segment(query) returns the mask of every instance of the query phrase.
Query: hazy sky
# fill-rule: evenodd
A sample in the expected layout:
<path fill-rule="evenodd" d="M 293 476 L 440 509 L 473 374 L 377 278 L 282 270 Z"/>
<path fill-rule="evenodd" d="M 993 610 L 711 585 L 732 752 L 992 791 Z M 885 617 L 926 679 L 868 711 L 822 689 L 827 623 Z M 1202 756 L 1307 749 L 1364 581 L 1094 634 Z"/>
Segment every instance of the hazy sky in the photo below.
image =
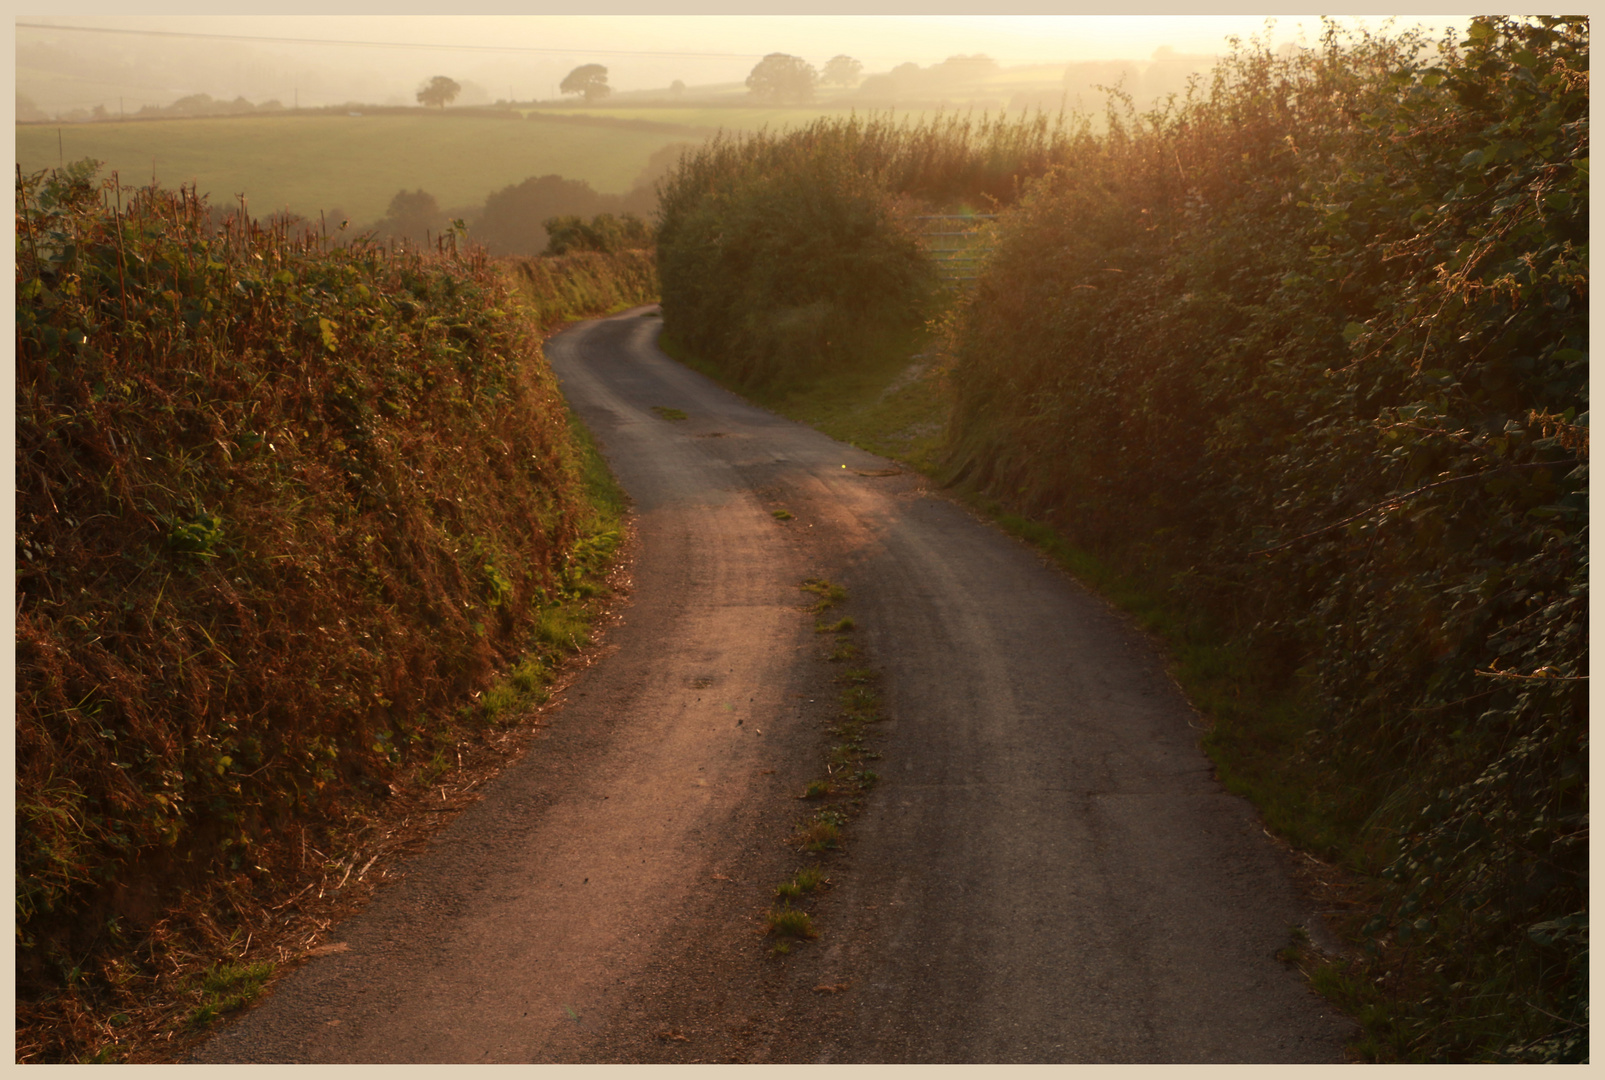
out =
<path fill-rule="evenodd" d="M 1115 58 L 1145 60 L 1162 45 L 1183 53 L 1222 53 L 1228 36 L 1264 33 L 1265 15 L 672 15 L 650 14 L 414 16 L 409 15 L 149 16 L 107 13 L 15 17 L 17 22 L 161 32 L 162 36 L 46 31 L 16 26 L 19 89 L 47 108 L 90 107 L 118 80 L 148 83 L 116 91 L 142 98 L 198 92 L 257 99 L 301 94 L 302 105 L 354 98 L 406 101 L 421 80 L 438 72 L 477 82 L 490 97 L 551 97 L 557 80 L 578 63 L 603 63 L 615 90 L 659 88 L 678 78 L 690 85 L 741 81 L 759 57 L 774 51 L 796 54 L 818 66 L 839 52 L 855 56 L 870 74 L 909 61 L 926 65 L 959 53 L 985 53 L 1006 66 Z M 1277 16 L 1274 39 L 1278 42 L 1319 33 L 1319 16 Z M 40 79 L 39 56 L 84 59 L 87 77 Z M 1399 24 L 1465 25 L 1462 16 L 1398 16 Z M 292 39 L 296 42 L 239 41 L 168 34 Z M 1380 27 L 1385 16 L 1363 16 L 1365 26 Z"/>

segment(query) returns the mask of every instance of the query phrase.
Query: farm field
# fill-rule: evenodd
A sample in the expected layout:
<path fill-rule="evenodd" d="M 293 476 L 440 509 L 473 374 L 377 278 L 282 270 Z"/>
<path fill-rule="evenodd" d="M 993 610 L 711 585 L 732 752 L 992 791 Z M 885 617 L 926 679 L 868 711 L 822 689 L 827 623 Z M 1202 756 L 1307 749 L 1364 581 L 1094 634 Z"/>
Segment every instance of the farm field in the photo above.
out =
<path fill-rule="evenodd" d="M 998 112 L 1000 102 L 1018 89 L 1036 89 L 1023 85 L 998 90 L 998 98 L 990 104 L 959 101 L 944 109 L 904 108 L 889 109 L 860 102 L 835 104 L 821 103 L 806 106 L 732 107 L 707 105 L 682 107 L 645 105 L 635 106 L 607 106 L 525 110 L 526 115 L 575 116 L 583 115 L 624 120 L 643 120 L 729 131 L 755 131 L 765 129 L 774 132 L 803 126 L 821 118 L 891 114 L 907 123 L 915 123 L 938 114 Z"/>
<path fill-rule="evenodd" d="M 812 105 L 755 107 L 696 105 L 683 107 L 646 105 L 579 107 L 550 109 L 540 108 L 525 110 L 526 115 L 551 116 L 590 116 L 623 120 L 647 120 L 661 123 L 737 131 L 748 131 L 766 128 L 775 130 L 804 125 L 822 117 L 845 116 L 854 111 L 852 106 L 817 104 Z"/>
<path fill-rule="evenodd" d="M 627 192 L 655 149 L 691 137 L 668 116 L 652 116 L 665 126 L 589 124 L 565 120 L 522 120 L 420 114 L 410 115 L 303 115 L 202 118 L 66 125 L 17 125 L 16 158 L 25 173 L 88 157 L 100 159 L 128 185 L 147 184 L 153 174 L 167 188 L 192 182 L 217 205 L 228 205 L 242 191 L 254 216 L 286 209 L 309 218 L 340 207 L 357 226 L 382 218 L 391 199 L 400 189 L 429 191 L 443 209 L 481 204 L 489 193 L 533 176 L 552 173 L 589 182 L 599 193 Z"/>

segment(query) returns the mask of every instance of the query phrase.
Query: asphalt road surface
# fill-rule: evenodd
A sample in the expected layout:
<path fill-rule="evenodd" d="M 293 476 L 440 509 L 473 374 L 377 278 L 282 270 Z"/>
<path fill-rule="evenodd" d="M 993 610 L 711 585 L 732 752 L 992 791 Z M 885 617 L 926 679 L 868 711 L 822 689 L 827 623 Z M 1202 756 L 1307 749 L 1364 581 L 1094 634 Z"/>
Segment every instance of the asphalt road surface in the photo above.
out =
<path fill-rule="evenodd" d="M 749 405 L 656 351 L 659 322 L 651 308 L 575 326 L 546 345 L 571 404 L 596 434 L 636 509 L 633 599 L 602 657 L 571 686 L 533 747 L 331 939 L 339 948 L 286 976 L 261 1004 L 199 1049 L 196 1062 L 1337 1062 L 1353 1029 L 1273 955 L 1310 916 L 1293 886 L 1286 854 L 1267 838 L 1247 804 L 1223 790 L 1198 746 L 1198 720 L 1140 635 L 1038 555 L 890 463 Z M 880 781 L 825 868 L 833 884 L 814 911 L 821 937 L 785 957 L 769 955 L 761 923 L 775 885 L 810 860 L 785 842 L 808 807 L 795 798 L 821 772 L 836 686 L 799 581 L 822 576 L 846 586 L 860 644 L 879 671 L 888 720 L 874 727 Z"/>

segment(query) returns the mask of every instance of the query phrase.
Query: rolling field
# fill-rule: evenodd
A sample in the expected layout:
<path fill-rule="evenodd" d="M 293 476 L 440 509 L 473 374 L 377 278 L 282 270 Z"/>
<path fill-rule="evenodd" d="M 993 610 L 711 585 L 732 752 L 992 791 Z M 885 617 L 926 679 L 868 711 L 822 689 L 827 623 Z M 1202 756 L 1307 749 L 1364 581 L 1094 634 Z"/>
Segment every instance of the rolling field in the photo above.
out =
<path fill-rule="evenodd" d="M 822 116 L 846 115 L 853 111 L 849 106 L 816 104 L 804 106 L 728 107 L 705 105 L 692 105 L 684 107 L 641 105 L 628 105 L 525 110 L 527 115 L 586 116 L 624 120 L 642 120 L 731 131 L 776 130 L 806 124 Z"/>
<path fill-rule="evenodd" d="M 587 181 L 600 193 L 622 193 L 630 188 L 652 152 L 669 143 L 695 138 L 673 124 L 678 117 L 645 117 L 665 122 L 664 128 L 577 123 L 571 120 L 520 120 L 421 114 L 402 115 L 292 115 L 135 121 L 119 123 L 16 126 L 17 161 L 25 173 L 88 157 L 100 159 L 130 187 L 148 183 L 152 175 L 167 188 L 192 182 L 217 205 L 227 205 L 242 191 L 254 216 L 284 209 L 315 219 L 319 212 L 341 208 L 356 226 L 380 219 L 397 190 L 422 188 L 434 195 L 443 209 L 482 204 L 489 193 L 532 176 L 554 173 Z"/>

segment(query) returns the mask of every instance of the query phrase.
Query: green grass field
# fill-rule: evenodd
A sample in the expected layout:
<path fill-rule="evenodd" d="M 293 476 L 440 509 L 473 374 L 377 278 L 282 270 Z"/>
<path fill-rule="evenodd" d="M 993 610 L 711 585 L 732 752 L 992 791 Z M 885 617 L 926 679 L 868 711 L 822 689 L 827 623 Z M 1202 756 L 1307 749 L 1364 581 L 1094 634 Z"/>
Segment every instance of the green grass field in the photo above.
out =
<path fill-rule="evenodd" d="M 192 182 L 217 205 L 227 205 L 242 191 L 253 216 L 286 209 L 315 220 L 320 210 L 342 209 L 356 226 L 379 219 L 398 190 L 420 188 L 434 195 L 442 208 L 481 205 L 489 193 L 532 176 L 554 173 L 587 181 L 600 193 L 627 191 L 655 149 L 693 137 L 673 127 L 656 130 L 558 121 L 419 115 L 292 115 L 16 126 L 17 161 L 26 173 L 89 157 L 100 159 L 128 185 L 140 186 L 155 178 L 167 188 Z M 676 118 L 652 114 L 642 118 L 677 124 Z"/>

